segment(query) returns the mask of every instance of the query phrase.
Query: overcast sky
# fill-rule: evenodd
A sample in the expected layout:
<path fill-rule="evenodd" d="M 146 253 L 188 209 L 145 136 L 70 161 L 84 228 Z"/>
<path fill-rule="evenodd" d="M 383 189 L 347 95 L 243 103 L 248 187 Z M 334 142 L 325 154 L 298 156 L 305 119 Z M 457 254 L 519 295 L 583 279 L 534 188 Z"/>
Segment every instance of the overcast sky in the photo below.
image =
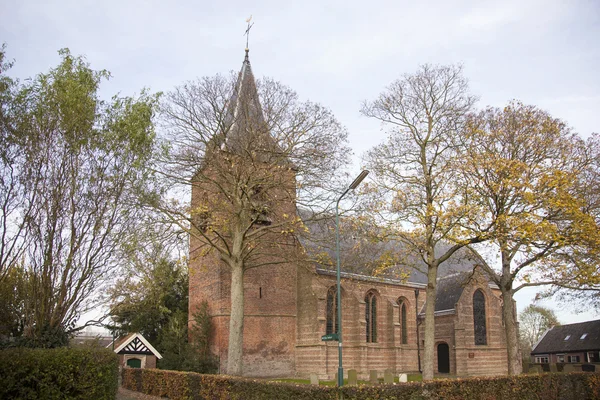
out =
<path fill-rule="evenodd" d="M 94 69 L 108 69 L 114 77 L 102 88 L 107 97 L 119 91 L 122 95 L 133 95 L 146 86 L 153 91 L 167 91 L 187 80 L 240 69 L 244 55 L 246 18 L 253 14 L 254 25 L 250 34 L 250 58 L 255 75 L 272 77 L 295 89 L 302 99 L 316 101 L 329 107 L 349 131 L 358 171 L 360 154 L 386 138 L 378 123 L 359 115 L 361 101 L 374 99 L 388 84 L 425 63 L 442 64 L 462 63 L 473 94 L 480 96 L 479 107 L 505 105 L 511 98 L 539 106 L 565 121 L 584 137 L 600 130 L 600 0 L 390 1 L 327 1 L 323 0 L 289 1 L 169 1 L 87 0 L 59 1 L 0 0 L 0 41 L 8 44 L 8 57 L 17 61 L 10 75 L 25 78 L 47 70 L 59 62 L 58 50 L 67 46 L 74 55 L 85 55 Z M 590 313 L 575 315 L 567 309 L 559 314 L 564 323 L 592 318 Z M 521 296 L 518 306 L 520 310 L 529 303 L 529 298 Z"/>

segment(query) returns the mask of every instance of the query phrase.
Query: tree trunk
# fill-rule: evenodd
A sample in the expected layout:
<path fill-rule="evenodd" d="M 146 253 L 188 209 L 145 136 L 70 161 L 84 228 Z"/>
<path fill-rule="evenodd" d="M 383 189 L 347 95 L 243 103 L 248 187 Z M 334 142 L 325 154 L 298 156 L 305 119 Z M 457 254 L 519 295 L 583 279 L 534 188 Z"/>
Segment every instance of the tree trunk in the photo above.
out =
<path fill-rule="evenodd" d="M 510 268 L 511 260 L 508 250 L 501 250 L 502 264 L 502 276 L 500 288 L 502 295 L 502 309 L 507 350 L 508 372 L 509 375 L 519 375 L 522 371 L 522 362 L 520 354 L 516 312 L 513 303 L 513 294 L 512 285 L 513 281 Z M 505 243 L 500 243 L 503 249 L 507 247 Z"/>
<path fill-rule="evenodd" d="M 426 292 L 425 328 L 423 367 L 423 380 L 432 380 L 434 376 L 435 333 L 435 302 L 437 290 L 437 284 L 436 280 L 438 267 L 436 265 L 428 267 L 428 282 Z"/>
<path fill-rule="evenodd" d="M 508 363 L 508 375 L 519 375 L 522 371 L 522 361 L 520 356 L 519 347 L 518 332 L 515 312 L 513 304 L 512 291 L 505 292 L 503 289 L 503 302 L 502 309 L 505 326 L 505 332 L 507 349 Z"/>
<path fill-rule="evenodd" d="M 241 263 L 231 267 L 231 306 L 229 330 L 229 340 L 228 351 L 227 372 L 229 375 L 242 376 L 243 336 L 244 312 L 244 294 L 243 279 L 244 271 Z"/>

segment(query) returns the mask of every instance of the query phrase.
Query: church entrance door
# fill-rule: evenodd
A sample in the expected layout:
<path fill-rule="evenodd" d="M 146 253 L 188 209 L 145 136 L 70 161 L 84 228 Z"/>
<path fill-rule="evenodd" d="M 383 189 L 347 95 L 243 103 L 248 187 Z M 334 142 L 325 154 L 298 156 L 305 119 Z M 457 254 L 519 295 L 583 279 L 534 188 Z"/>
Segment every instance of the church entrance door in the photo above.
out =
<path fill-rule="evenodd" d="M 440 343 L 437 348 L 438 358 L 438 373 L 449 373 L 450 371 L 449 348 L 448 344 L 444 343 Z"/>

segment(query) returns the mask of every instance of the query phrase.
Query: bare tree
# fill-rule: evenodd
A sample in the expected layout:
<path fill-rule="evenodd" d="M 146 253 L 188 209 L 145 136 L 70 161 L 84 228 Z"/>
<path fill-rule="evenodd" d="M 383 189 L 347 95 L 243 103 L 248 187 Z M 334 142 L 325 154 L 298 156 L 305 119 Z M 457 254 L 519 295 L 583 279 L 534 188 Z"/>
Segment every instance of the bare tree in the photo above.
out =
<path fill-rule="evenodd" d="M 425 333 L 423 379 L 433 379 L 434 334 L 434 313 L 437 288 L 436 283 L 438 267 L 462 247 L 483 240 L 485 235 L 480 233 L 472 237 L 461 237 L 461 241 L 443 251 L 441 245 L 455 237 L 462 221 L 469 212 L 468 205 L 455 201 L 458 188 L 455 184 L 457 171 L 453 160 L 457 153 L 458 140 L 475 99 L 468 92 L 468 86 L 460 66 L 436 66 L 424 65 L 415 74 L 407 75 L 390 85 L 375 101 L 365 103 L 361 111 L 364 115 L 378 119 L 389 129 L 389 136 L 386 142 L 373 148 L 366 155 L 366 164 L 374 173 L 376 195 L 371 209 L 378 212 L 380 218 L 388 224 L 387 234 L 393 236 L 404 244 L 404 250 L 409 254 L 418 255 L 426 266 L 428 281 L 426 292 Z"/>
<path fill-rule="evenodd" d="M 560 325 L 560 324 L 553 310 L 544 307 L 531 304 L 519 314 L 519 331 L 522 344 L 522 349 L 529 354 L 535 345 L 547 329 Z"/>
<path fill-rule="evenodd" d="M 252 268 L 267 267 L 283 263 L 299 256 L 301 252 L 296 239 L 305 232 L 304 224 L 297 214 L 296 205 L 310 210 L 311 219 L 321 214 L 331 206 L 332 200 L 338 192 L 337 178 L 345 178 L 338 171 L 347 163 L 349 151 L 345 144 L 347 134 L 328 109 L 317 104 L 299 101 L 295 92 L 275 81 L 265 79 L 256 83 L 247 56 L 238 77 L 207 77 L 186 83 L 168 94 L 162 108 L 165 150 L 160 168 L 165 186 L 160 199 L 156 198 L 154 204 L 168 220 L 190 234 L 190 258 L 212 255 L 231 270 L 231 306 L 227 373 L 241 376 L 244 310 L 243 280 L 245 272 Z M 192 203 L 187 200 L 191 194 Z"/>

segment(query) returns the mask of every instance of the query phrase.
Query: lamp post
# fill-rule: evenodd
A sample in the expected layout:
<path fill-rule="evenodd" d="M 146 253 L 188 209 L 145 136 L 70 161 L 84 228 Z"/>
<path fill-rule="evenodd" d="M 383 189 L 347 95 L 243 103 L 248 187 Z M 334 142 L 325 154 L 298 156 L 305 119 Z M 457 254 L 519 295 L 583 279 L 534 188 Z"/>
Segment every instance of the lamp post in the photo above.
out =
<path fill-rule="evenodd" d="M 421 374 L 422 370 L 421 366 L 420 347 L 419 326 L 418 307 L 418 303 L 419 289 L 415 289 L 414 291 L 415 295 L 415 300 L 416 322 L 416 331 L 417 341 L 418 363 L 418 369 Z"/>
<path fill-rule="evenodd" d="M 354 180 L 338 199 L 336 203 L 336 239 L 337 261 L 337 269 L 336 273 L 337 287 L 337 324 L 338 346 L 338 352 L 339 356 L 338 361 L 338 387 L 343 387 L 343 374 L 342 351 L 342 332 L 341 295 L 340 272 L 340 249 L 339 226 L 339 204 L 342 198 L 347 194 L 349 190 L 354 190 L 364 179 L 368 175 L 369 171 L 363 170 Z"/>

